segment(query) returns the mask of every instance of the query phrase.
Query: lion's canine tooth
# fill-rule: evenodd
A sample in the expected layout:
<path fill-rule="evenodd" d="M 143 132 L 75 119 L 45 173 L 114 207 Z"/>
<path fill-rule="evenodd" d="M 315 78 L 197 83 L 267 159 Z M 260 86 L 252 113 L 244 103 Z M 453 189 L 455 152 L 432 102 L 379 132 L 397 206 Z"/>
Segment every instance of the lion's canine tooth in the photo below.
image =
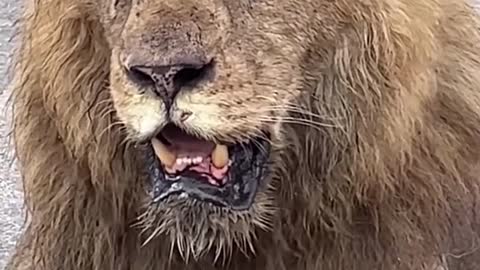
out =
<path fill-rule="evenodd" d="M 172 167 L 175 163 L 176 159 L 176 154 L 172 152 L 159 140 L 153 137 L 152 141 L 152 145 L 157 156 L 164 165 L 168 167 Z"/>
<path fill-rule="evenodd" d="M 223 145 L 217 144 L 211 155 L 212 162 L 215 167 L 218 168 L 222 168 L 228 165 L 229 159 L 229 155 L 227 146 Z"/>

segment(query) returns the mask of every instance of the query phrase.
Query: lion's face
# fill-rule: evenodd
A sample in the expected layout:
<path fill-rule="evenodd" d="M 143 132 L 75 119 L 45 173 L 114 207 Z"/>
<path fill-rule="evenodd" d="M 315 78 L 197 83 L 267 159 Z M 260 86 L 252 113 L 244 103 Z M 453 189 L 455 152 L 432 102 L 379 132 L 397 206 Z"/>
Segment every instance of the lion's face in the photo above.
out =
<path fill-rule="evenodd" d="M 299 78 L 305 77 L 302 62 L 306 54 L 308 30 L 307 7 L 294 6 L 287 0 L 268 1 L 234 0 L 120 0 L 110 2 L 104 20 L 107 37 L 111 45 L 111 93 L 118 116 L 126 128 L 130 140 L 145 143 L 145 168 L 150 175 L 151 195 L 148 214 L 145 222 L 155 235 L 170 235 L 176 244 L 188 246 L 187 250 L 197 255 L 210 248 L 245 241 L 256 226 L 265 225 L 275 199 L 268 186 L 274 167 L 275 154 L 282 146 L 282 123 L 288 120 L 287 111 L 297 109 L 303 81 Z"/>

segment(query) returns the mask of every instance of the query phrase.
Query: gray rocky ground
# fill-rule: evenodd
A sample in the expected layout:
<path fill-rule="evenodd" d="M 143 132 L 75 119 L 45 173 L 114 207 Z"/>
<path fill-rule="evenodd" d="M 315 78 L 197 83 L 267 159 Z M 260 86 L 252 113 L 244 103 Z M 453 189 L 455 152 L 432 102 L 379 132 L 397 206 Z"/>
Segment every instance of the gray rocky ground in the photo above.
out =
<path fill-rule="evenodd" d="M 0 0 L 0 270 L 3 269 L 7 259 L 23 224 L 22 199 L 21 188 L 18 175 L 15 170 L 14 163 L 12 163 L 12 156 L 7 137 L 9 130 L 9 124 L 7 120 L 7 112 L 3 108 L 9 92 L 6 89 L 8 81 L 6 75 L 12 44 L 9 43 L 9 39 L 13 33 L 12 26 L 18 12 L 20 0 Z M 480 0 L 475 0 L 478 6 L 480 7 Z"/>
<path fill-rule="evenodd" d="M 13 29 L 12 25 L 18 13 L 19 0 L 0 0 L 0 269 L 3 269 L 7 258 L 11 249 L 14 245 L 17 237 L 21 229 L 23 217 L 22 212 L 22 195 L 20 191 L 19 177 L 16 173 L 12 159 L 11 147 L 9 147 L 8 135 L 10 128 L 9 124 L 7 120 L 8 112 L 4 109 L 4 105 L 8 96 L 8 92 L 6 89 L 8 82 L 6 74 L 12 45 L 9 40 L 13 33 Z"/>

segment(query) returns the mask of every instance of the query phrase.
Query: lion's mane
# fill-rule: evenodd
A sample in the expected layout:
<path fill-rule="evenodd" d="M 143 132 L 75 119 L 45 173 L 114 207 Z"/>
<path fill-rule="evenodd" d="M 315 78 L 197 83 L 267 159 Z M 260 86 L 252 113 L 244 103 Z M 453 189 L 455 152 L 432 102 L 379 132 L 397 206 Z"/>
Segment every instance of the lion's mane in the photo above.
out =
<path fill-rule="evenodd" d="M 313 42 L 311 58 L 331 64 L 327 67 L 305 66 L 305 78 L 319 77 L 320 83 L 311 86 L 313 95 L 301 101 L 312 114 L 300 115 L 307 123 L 319 115 L 329 116 L 339 128 L 320 129 L 313 125 L 295 126 L 286 124 L 284 132 L 287 145 L 272 184 L 279 198 L 278 215 L 272 218 L 270 230 L 260 231 L 252 241 L 255 254 L 233 249 L 227 259 L 212 266 L 210 256 L 186 263 L 169 244 L 154 242 L 142 247 L 138 230 L 131 225 L 139 215 L 144 192 L 134 144 L 129 143 L 115 116 L 108 90 L 110 50 L 93 1 L 67 0 L 36 1 L 28 6 L 22 17 L 20 44 L 17 52 L 13 88 L 14 139 L 29 212 L 29 221 L 8 269 L 219 269 L 223 267 L 230 269 L 411 269 L 427 268 L 446 259 L 452 269 L 478 269 L 480 265 L 480 175 L 480 35 L 478 19 L 465 1 L 402 0 L 391 6 L 378 1 L 375 14 L 358 4 L 338 1 L 346 14 L 352 14 L 334 48 L 321 48 Z"/>

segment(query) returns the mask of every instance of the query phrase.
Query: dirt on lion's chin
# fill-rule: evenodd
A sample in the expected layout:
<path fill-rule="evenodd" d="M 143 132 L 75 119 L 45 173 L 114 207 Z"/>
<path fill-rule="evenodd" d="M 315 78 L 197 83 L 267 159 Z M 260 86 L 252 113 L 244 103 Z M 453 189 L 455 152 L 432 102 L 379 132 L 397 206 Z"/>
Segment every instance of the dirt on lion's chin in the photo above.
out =
<path fill-rule="evenodd" d="M 479 168 L 480 160 L 480 41 L 479 18 L 467 0 L 355 0 L 320 1 L 286 0 L 268 1 L 145 0 L 141 1 L 52 0 L 29 2 L 20 22 L 19 45 L 15 59 L 12 101 L 14 108 L 13 137 L 30 219 L 6 270 L 91 270 L 203 269 L 316 270 L 389 270 L 432 269 L 439 264 L 450 270 L 476 270 L 480 268 Z M 277 130 L 270 186 L 259 192 L 251 209 L 240 214 L 180 198 L 154 205 L 149 200 L 143 153 L 136 143 L 150 136 L 168 119 L 205 138 L 234 143 L 256 136 L 265 129 Z M 178 94 L 169 119 L 158 92 L 128 80 L 124 54 L 142 51 L 137 61 L 161 61 L 162 50 L 175 47 L 164 40 L 190 40 L 216 57 L 215 79 L 204 82 L 191 91 Z M 182 113 L 195 115 L 182 122 Z M 193 31 L 181 32 L 184 26 Z"/>

